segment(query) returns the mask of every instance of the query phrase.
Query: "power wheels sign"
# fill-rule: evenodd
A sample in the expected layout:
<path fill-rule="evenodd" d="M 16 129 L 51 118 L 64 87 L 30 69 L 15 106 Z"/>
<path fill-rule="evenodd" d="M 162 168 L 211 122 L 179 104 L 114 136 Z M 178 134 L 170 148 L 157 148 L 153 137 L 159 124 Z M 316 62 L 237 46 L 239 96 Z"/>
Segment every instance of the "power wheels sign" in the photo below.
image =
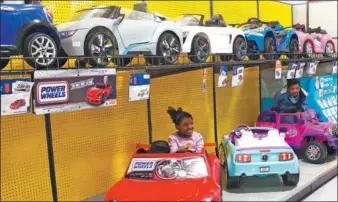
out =
<path fill-rule="evenodd" d="M 94 70 L 63 70 L 41 71 L 35 71 L 34 75 L 35 87 L 34 112 L 37 114 L 44 114 L 48 113 L 61 112 L 84 109 L 111 106 L 116 105 L 116 69 L 96 69 Z"/>

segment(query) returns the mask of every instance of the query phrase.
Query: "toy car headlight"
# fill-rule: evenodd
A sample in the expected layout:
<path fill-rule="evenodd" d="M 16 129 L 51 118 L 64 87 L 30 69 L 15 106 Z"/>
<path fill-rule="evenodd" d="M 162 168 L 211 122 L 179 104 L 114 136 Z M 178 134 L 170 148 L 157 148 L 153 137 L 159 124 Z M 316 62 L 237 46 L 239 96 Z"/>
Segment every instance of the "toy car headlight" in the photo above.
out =
<path fill-rule="evenodd" d="M 211 197 L 207 197 L 209 198 L 206 198 L 202 201 L 208 202 L 212 202 L 213 201 Z"/>
<path fill-rule="evenodd" d="M 72 36 L 76 33 L 77 30 L 71 30 L 73 31 L 69 31 L 59 32 L 59 37 L 61 40 Z"/>
<path fill-rule="evenodd" d="M 99 97 L 103 96 L 102 95 L 102 93 L 100 92 L 96 95 Z"/>

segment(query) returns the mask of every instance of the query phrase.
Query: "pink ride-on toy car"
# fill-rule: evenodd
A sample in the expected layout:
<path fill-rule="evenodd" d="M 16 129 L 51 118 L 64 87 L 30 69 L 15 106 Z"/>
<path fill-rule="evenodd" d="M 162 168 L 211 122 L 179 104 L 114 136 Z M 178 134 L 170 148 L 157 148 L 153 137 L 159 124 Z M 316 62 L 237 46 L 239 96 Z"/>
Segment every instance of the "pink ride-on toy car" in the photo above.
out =
<path fill-rule="evenodd" d="M 333 55 L 336 51 L 335 48 L 336 48 L 331 35 L 326 32 L 326 31 L 321 29 L 320 27 L 314 29 L 308 28 L 307 32 L 306 30 L 305 32 L 305 25 L 301 24 L 297 24 L 292 26 L 293 29 L 296 33 L 298 37 L 299 47 L 299 53 L 304 53 L 305 58 L 306 57 L 310 57 L 314 53 L 320 53 L 327 57 L 333 57 Z"/>
<path fill-rule="evenodd" d="M 303 152 L 305 157 L 308 162 L 316 164 L 323 163 L 326 159 L 328 152 L 335 151 L 337 150 L 338 141 L 337 132 L 337 125 L 333 123 L 329 122 L 319 122 L 317 114 L 314 110 L 308 110 L 304 112 L 290 113 L 279 113 L 275 111 L 270 111 L 263 112 L 258 116 L 258 120 L 255 126 L 262 127 L 272 127 L 277 129 L 281 132 L 286 133 L 285 138 L 286 142 L 294 149 L 301 149 Z"/>

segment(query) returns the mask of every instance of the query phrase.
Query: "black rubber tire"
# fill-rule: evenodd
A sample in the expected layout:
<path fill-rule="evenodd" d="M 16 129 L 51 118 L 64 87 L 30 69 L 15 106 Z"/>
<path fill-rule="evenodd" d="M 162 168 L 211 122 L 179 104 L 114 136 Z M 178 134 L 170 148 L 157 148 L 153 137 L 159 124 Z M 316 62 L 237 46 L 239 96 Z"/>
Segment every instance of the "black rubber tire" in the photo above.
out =
<path fill-rule="evenodd" d="M 35 62 L 35 59 L 25 59 L 25 60 L 31 67 L 39 69 L 44 69 L 48 68 L 55 67 L 56 63 L 56 58 L 58 55 L 58 47 L 53 38 L 43 33 L 36 32 L 38 33 L 33 33 L 29 35 L 28 35 L 23 44 L 23 53 L 22 53 L 24 57 L 33 57 L 30 52 L 30 49 L 34 40 L 38 37 L 42 36 L 47 38 L 52 42 L 54 47 L 55 47 L 56 53 L 56 54 L 54 57 L 54 61 L 49 64 L 51 65 L 41 65 Z"/>
<path fill-rule="evenodd" d="M 227 188 L 230 189 L 235 188 L 239 188 L 241 184 L 241 177 L 239 176 L 229 176 L 228 171 L 228 169 L 226 169 L 227 171 Z"/>
<path fill-rule="evenodd" d="M 105 94 L 103 94 L 101 104 L 104 104 L 105 103 L 107 99 L 107 95 Z"/>
<path fill-rule="evenodd" d="M 289 53 L 287 55 L 288 58 L 291 59 L 295 59 L 299 58 L 299 51 L 298 40 L 294 38 L 292 38 L 289 44 Z"/>
<path fill-rule="evenodd" d="M 55 63 L 55 67 L 60 68 L 64 66 L 67 62 L 68 59 L 66 58 L 57 58 L 57 61 Z M 61 49 L 59 51 L 58 57 L 68 57 L 68 56 L 64 51 L 61 47 Z"/>
<path fill-rule="evenodd" d="M 133 57 L 125 57 L 121 58 L 113 58 L 112 61 L 115 65 L 120 66 L 126 66 L 131 63 L 131 62 L 133 59 Z"/>
<path fill-rule="evenodd" d="M 169 65 L 175 62 L 176 61 L 172 62 L 172 63 L 166 60 L 165 59 L 160 51 L 160 45 L 163 39 L 164 38 L 169 35 L 171 35 L 176 38 L 177 41 L 180 42 L 179 41 L 178 37 L 173 34 L 169 32 L 165 32 L 163 33 L 162 33 L 158 40 L 157 47 L 156 56 L 158 57 L 152 58 L 154 57 L 145 56 L 146 63 L 152 65 Z M 179 43 L 179 50 L 181 53 L 181 44 Z"/>
<path fill-rule="evenodd" d="M 322 143 L 314 140 L 307 143 L 304 149 L 304 156 L 307 161 L 314 164 L 320 164 L 324 162 L 328 155 L 328 150 L 325 144 Z M 317 146 L 320 150 L 320 154 L 321 154 L 318 159 L 314 160 L 309 159 L 308 154 L 307 156 L 307 151 L 311 145 Z"/>
<path fill-rule="evenodd" d="M 296 186 L 298 184 L 299 180 L 299 173 L 295 174 L 286 174 L 282 175 L 282 179 L 285 186 Z"/>
<path fill-rule="evenodd" d="M 84 53 L 85 51 L 85 57 L 89 57 L 88 59 L 88 63 L 93 67 L 105 67 L 110 64 L 110 60 L 108 60 L 107 64 L 106 62 L 102 63 L 98 63 L 97 60 L 94 59 L 95 56 L 91 53 L 91 46 L 93 42 L 93 41 L 97 35 L 102 34 L 106 36 L 111 40 L 113 44 L 113 48 L 114 52 L 117 50 L 117 42 L 115 37 L 107 28 L 101 27 L 95 27 L 97 28 L 93 28 L 87 35 L 85 42 Z M 113 52 L 112 54 L 114 57 L 114 53 Z"/>
<path fill-rule="evenodd" d="M 9 61 L 9 59 L 0 59 L 0 69 L 2 70 L 8 65 Z"/>
<path fill-rule="evenodd" d="M 273 42 L 275 45 L 276 46 L 275 42 L 275 40 L 271 37 L 267 36 L 264 40 L 264 58 L 268 60 L 274 60 L 279 58 L 279 53 L 278 55 L 277 51 L 273 51 L 270 49 L 273 49 L 270 44 L 273 40 Z M 275 46 L 275 50 L 276 48 Z"/>
<path fill-rule="evenodd" d="M 308 41 L 306 41 L 303 46 L 303 54 L 302 54 L 304 58 L 309 58 L 312 56 L 310 55 L 309 57 L 309 53 L 306 52 L 306 45 L 309 43 L 311 46 L 313 50 L 313 45 Z M 313 52 L 312 53 L 313 55 Z"/>
<path fill-rule="evenodd" d="M 188 57 L 191 62 L 196 63 L 203 63 L 207 61 L 205 60 L 207 60 L 210 53 L 210 45 L 209 40 L 205 37 L 201 35 L 196 35 L 193 39 L 192 41 L 191 50 L 188 54 Z M 204 40 L 206 41 L 209 48 L 208 49 L 208 55 L 204 60 L 200 60 L 196 55 L 197 55 L 197 53 L 195 49 L 197 41 L 200 38 L 206 39 Z"/>
<path fill-rule="evenodd" d="M 325 45 L 325 50 L 323 55 L 326 57 L 333 57 L 333 54 L 335 53 L 334 49 L 332 54 L 328 54 L 326 51 L 326 47 Z M 334 47 L 334 43 L 333 45 L 331 42 L 327 42 L 327 43 L 331 43 L 333 47 Z"/>
<path fill-rule="evenodd" d="M 248 53 L 244 53 L 246 54 L 240 57 L 238 57 L 238 54 L 237 56 L 236 51 L 237 47 L 235 46 L 237 41 L 241 41 L 243 42 L 244 40 L 245 45 L 245 49 L 247 52 L 247 43 L 245 39 L 245 38 L 242 37 L 242 36 L 238 36 L 234 39 L 233 46 L 233 55 L 232 59 L 236 61 L 243 61 L 245 58 L 247 54 Z"/>

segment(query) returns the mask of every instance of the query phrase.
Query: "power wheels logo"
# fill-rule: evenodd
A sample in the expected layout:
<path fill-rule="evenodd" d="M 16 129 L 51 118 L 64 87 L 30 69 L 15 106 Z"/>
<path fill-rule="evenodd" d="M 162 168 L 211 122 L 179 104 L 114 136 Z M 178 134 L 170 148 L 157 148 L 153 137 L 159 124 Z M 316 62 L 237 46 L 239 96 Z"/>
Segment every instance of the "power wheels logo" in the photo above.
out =
<path fill-rule="evenodd" d="M 47 104 L 54 103 L 67 102 L 69 98 L 69 86 L 68 82 L 64 81 L 58 81 L 56 82 L 44 82 L 38 83 L 37 88 L 37 100 L 39 104 Z"/>

